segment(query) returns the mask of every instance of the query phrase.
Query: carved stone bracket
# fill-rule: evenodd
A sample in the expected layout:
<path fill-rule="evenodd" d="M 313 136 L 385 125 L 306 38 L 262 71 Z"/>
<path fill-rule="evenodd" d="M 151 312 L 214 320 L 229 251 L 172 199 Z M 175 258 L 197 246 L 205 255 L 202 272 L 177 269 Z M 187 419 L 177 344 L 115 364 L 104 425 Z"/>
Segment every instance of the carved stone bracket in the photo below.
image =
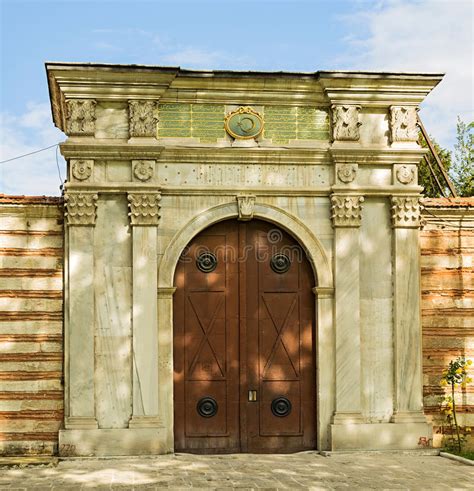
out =
<path fill-rule="evenodd" d="M 418 139 L 417 114 L 418 107 L 413 106 L 390 106 L 390 124 L 391 142 L 416 142 Z"/>
<path fill-rule="evenodd" d="M 391 205 L 392 213 L 392 226 L 395 228 L 418 228 L 420 225 L 420 206 L 419 197 L 392 197 L 391 199 L 392 207 Z"/>
<path fill-rule="evenodd" d="M 334 141 L 358 141 L 360 138 L 359 128 L 362 124 L 360 120 L 360 116 L 361 106 L 357 105 L 332 105 L 332 132 Z"/>
<path fill-rule="evenodd" d="M 237 196 L 238 210 L 239 215 L 237 220 L 244 221 L 248 221 L 253 218 L 254 208 L 256 197 L 253 195 L 240 195 L 242 196 Z"/>
<path fill-rule="evenodd" d="M 331 195 L 332 213 L 331 217 L 333 222 L 333 227 L 359 227 L 361 222 L 361 211 L 362 207 L 361 205 L 364 200 L 363 196 L 355 196 Z"/>
<path fill-rule="evenodd" d="M 71 173 L 73 178 L 77 180 L 82 181 L 88 180 L 91 176 L 93 171 L 94 160 L 83 160 L 71 159 L 70 163 L 71 167 Z"/>
<path fill-rule="evenodd" d="M 133 176 L 137 179 L 144 182 L 150 180 L 153 176 L 155 168 L 155 160 L 132 160 Z"/>
<path fill-rule="evenodd" d="M 130 210 L 129 215 L 132 226 L 157 226 L 159 221 L 160 216 L 159 211 L 160 207 L 161 193 L 156 192 L 154 193 L 133 193 L 128 194 L 129 208 Z"/>
<path fill-rule="evenodd" d="M 95 123 L 96 117 L 95 113 L 96 105 L 96 101 L 88 99 L 74 99 L 66 101 L 66 109 L 67 135 L 79 135 L 81 136 L 94 135 L 95 131 Z"/>
<path fill-rule="evenodd" d="M 336 164 L 336 174 L 339 181 L 345 184 L 347 184 L 354 181 L 356 176 L 358 165 L 356 164 Z"/>
<path fill-rule="evenodd" d="M 138 100 L 131 100 L 129 103 L 129 131 L 130 137 L 156 137 L 158 118 L 158 101 Z"/>
<path fill-rule="evenodd" d="M 71 226 L 74 225 L 91 226 L 95 225 L 98 195 L 95 193 L 72 193 L 70 192 L 65 195 L 66 210 L 65 215 L 67 220 L 67 224 Z"/>

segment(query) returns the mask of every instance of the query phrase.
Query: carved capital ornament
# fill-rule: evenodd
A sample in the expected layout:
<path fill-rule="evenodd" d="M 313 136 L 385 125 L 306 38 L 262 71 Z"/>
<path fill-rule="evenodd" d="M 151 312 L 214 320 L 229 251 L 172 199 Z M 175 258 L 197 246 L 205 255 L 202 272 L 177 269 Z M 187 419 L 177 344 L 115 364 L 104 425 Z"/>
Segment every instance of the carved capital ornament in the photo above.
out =
<path fill-rule="evenodd" d="M 70 192 L 65 195 L 66 210 L 65 215 L 67 220 L 67 224 L 70 225 L 91 226 L 95 225 L 98 195 L 95 193 L 76 193 Z"/>
<path fill-rule="evenodd" d="M 419 197 L 391 197 L 392 225 L 395 228 L 418 228 L 420 225 L 420 206 Z"/>
<path fill-rule="evenodd" d="M 360 120 L 360 116 L 361 106 L 357 105 L 332 105 L 332 123 L 333 141 L 358 141 L 360 138 L 360 133 L 359 128 L 362 124 Z"/>
<path fill-rule="evenodd" d="M 391 142 L 416 142 L 418 139 L 417 114 L 417 107 L 413 106 L 390 106 L 390 124 Z"/>
<path fill-rule="evenodd" d="M 81 136 L 94 135 L 95 131 L 95 124 L 96 116 L 95 112 L 96 108 L 96 101 L 89 99 L 73 99 L 66 101 L 66 131 L 68 135 L 76 135 Z"/>
<path fill-rule="evenodd" d="M 128 194 L 128 204 L 130 211 L 128 214 L 130 218 L 132 226 L 157 226 L 159 221 L 160 215 L 159 213 L 160 207 L 161 194 L 157 192 L 153 193 L 132 193 Z"/>
<path fill-rule="evenodd" d="M 332 212 L 331 216 L 334 227 L 359 227 L 361 222 L 361 214 L 362 204 L 365 199 L 361 196 L 355 196 L 333 195 L 331 196 Z"/>
<path fill-rule="evenodd" d="M 130 137 L 152 137 L 156 136 L 158 120 L 158 101 L 140 100 L 131 100 L 129 103 L 129 131 Z"/>

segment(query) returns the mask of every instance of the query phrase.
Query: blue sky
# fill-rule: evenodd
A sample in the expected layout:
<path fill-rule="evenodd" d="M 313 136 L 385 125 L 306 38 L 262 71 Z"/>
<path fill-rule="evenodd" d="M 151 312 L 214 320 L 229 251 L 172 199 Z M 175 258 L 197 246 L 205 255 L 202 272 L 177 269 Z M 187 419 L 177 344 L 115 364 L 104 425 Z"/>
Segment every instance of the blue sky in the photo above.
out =
<path fill-rule="evenodd" d="M 414 71 L 440 71 L 448 73 L 445 80 L 428 98 L 421 113 L 430 132 L 444 145 L 453 148 L 457 113 L 465 120 L 473 120 L 473 2 L 461 0 L 309 0 L 279 1 L 272 0 L 208 1 L 87 1 L 65 0 L 60 2 L 42 1 L 0 0 L 1 30 L 1 130 L 0 161 L 62 141 L 65 136 L 51 124 L 44 61 L 69 61 L 131 63 L 180 66 L 187 68 L 308 71 L 338 69 L 360 69 Z M 30 157 L 0 165 L 0 192 L 20 194 L 59 194 L 55 150 L 51 149 Z M 64 163 L 60 157 L 61 171 L 64 179 Z"/>

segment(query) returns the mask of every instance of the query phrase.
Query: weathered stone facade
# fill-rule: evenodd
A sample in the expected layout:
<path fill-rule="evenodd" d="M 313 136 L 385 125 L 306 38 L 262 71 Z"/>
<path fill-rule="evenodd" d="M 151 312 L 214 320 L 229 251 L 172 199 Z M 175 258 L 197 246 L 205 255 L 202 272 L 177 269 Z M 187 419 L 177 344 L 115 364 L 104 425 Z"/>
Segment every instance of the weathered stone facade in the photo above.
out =
<path fill-rule="evenodd" d="M 415 168 L 425 153 L 412 138 L 412 121 L 418 105 L 442 77 L 436 74 L 379 74 L 348 72 L 319 72 L 312 74 L 201 72 L 155 67 L 81 65 L 53 63 L 47 65 L 54 121 L 69 137 L 60 150 L 70 164 L 65 190 L 66 213 L 65 248 L 65 417 L 58 450 L 65 455 L 161 453 L 173 451 L 173 301 L 175 265 L 186 245 L 199 233 L 216 222 L 232 218 L 269 221 L 289 232 L 303 247 L 314 271 L 316 353 L 317 449 L 417 448 L 420 437 L 430 440 L 433 432 L 423 413 L 422 390 L 419 254 L 419 187 Z M 238 138 L 225 131 L 226 116 L 247 113 Z M 256 123 L 263 125 L 253 137 L 243 136 Z"/>

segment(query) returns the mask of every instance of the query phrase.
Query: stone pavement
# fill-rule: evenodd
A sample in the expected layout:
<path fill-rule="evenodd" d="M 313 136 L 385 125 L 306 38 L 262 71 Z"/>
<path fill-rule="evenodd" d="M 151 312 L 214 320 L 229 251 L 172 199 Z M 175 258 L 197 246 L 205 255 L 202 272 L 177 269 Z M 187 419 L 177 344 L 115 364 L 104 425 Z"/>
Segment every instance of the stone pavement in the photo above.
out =
<path fill-rule="evenodd" d="M 87 488 L 104 489 L 158 489 L 163 488 L 184 489 L 188 488 L 207 489 L 306 489 L 310 490 L 343 489 L 412 489 L 417 490 L 458 489 L 474 489 L 474 468 L 438 456 L 388 453 L 365 453 L 341 454 L 324 457 L 314 451 L 288 455 L 254 455 L 246 454 L 219 456 L 199 456 L 181 454 L 141 458 L 87 459 L 73 459 L 60 461 L 58 465 L 8 468 L 0 468 L 0 489 L 70 490 Z"/>

